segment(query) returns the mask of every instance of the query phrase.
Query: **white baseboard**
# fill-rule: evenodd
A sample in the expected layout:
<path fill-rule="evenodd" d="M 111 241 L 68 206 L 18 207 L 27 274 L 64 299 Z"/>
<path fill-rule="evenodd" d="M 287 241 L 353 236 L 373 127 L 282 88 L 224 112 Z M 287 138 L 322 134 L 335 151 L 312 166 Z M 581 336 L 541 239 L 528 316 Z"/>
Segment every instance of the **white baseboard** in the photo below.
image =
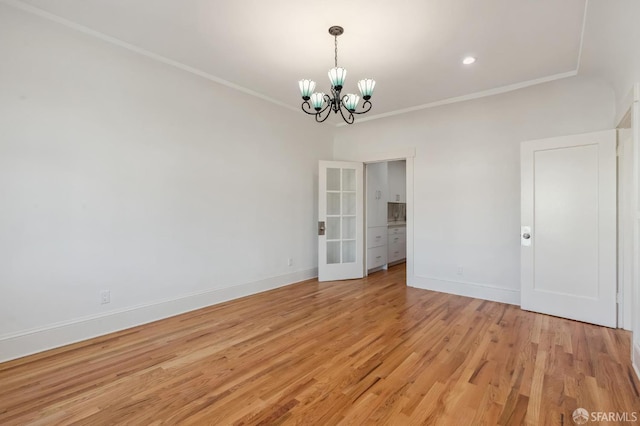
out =
<path fill-rule="evenodd" d="M 0 337 L 0 362 L 7 361 L 51 349 L 166 318 L 190 311 L 238 298 L 270 290 L 317 277 L 317 268 L 305 270 L 230 287 L 186 295 L 180 298 L 158 301 L 97 315 L 85 317 L 11 334 Z"/>
<path fill-rule="evenodd" d="M 640 344 L 636 343 L 632 343 L 633 345 L 633 349 L 632 364 L 636 375 L 639 380 L 640 380 Z"/>
<path fill-rule="evenodd" d="M 520 306 L 520 291 L 491 285 L 461 281 L 446 280 L 429 277 L 415 276 L 407 277 L 407 284 L 412 287 L 430 290 L 463 296 L 493 301 L 517 305 Z"/>

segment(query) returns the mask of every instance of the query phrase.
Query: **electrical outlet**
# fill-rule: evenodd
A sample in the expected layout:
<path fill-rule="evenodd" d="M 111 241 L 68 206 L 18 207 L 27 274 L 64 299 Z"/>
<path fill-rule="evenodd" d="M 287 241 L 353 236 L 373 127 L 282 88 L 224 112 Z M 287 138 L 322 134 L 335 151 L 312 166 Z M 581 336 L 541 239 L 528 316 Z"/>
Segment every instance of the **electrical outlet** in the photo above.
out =
<path fill-rule="evenodd" d="M 458 265 L 456 269 L 457 276 L 458 275 L 463 275 L 464 271 L 464 270 L 463 266 Z"/>
<path fill-rule="evenodd" d="M 288 258 L 287 265 L 289 266 L 293 266 L 293 258 Z"/>
<path fill-rule="evenodd" d="M 110 291 L 108 290 L 104 290 L 100 292 L 100 298 L 101 304 L 106 304 L 110 303 Z"/>

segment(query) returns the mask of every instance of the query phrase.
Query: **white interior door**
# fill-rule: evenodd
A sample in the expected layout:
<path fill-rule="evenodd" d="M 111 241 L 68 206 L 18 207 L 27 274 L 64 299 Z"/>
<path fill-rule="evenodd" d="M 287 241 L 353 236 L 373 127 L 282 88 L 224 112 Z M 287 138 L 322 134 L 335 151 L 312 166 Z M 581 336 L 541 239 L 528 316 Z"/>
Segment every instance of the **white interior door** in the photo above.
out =
<path fill-rule="evenodd" d="M 319 246 L 318 255 L 318 281 L 327 281 L 360 278 L 364 277 L 364 241 L 363 232 L 364 200 L 363 163 L 354 162 L 319 161 L 319 213 L 318 242 Z"/>
<path fill-rule="evenodd" d="M 521 305 L 524 309 L 611 327 L 616 325 L 616 132 L 612 130 L 602 132 L 523 142 L 521 148 Z"/>

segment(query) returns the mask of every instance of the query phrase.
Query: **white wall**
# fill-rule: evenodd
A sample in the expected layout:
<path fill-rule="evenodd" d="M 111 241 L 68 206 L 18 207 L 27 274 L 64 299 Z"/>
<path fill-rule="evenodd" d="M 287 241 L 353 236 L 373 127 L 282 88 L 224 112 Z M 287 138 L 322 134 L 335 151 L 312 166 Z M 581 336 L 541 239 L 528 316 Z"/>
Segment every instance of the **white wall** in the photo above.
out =
<path fill-rule="evenodd" d="M 0 227 L 0 361 L 228 299 L 315 276 L 317 263 L 315 230 L 317 161 L 331 157 L 331 128 L 318 125 L 306 117 L 42 19 L 0 4 Z M 99 291 L 111 290 L 111 304 L 100 305 Z M 287 266 L 288 257 L 295 259 L 292 267 Z"/>
<path fill-rule="evenodd" d="M 520 225 L 520 196 L 519 143 L 525 140 L 602 130 L 613 127 L 614 95 L 609 86 L 598 80 L 574 77 L 491 97 L 419 111 L 407 114 L 338 128 L 334 142 L 335 159 L 366 157 L 372 152 L 388 152 L 408 147 L 415 147 L 413 184 L 414 188 L 414 276 L 408 276 L 409 285 L 519 304 L 520 268 L 519 229 Z M 458 266 L 462 266 L 463 273 L 458 275 Z"/>
<path fill-rule="evenodd" d="M 634 354 L 636 370 L 640 367 L 640 313 L 640 277 L 638 254 L 640 250 L 640 174 L 638 170 L 640 166 L 640 122 L 637 89 L 634 97 L 632 93 L 632 87 L 640 82 L 640 10 L 640 3 L 636 0 L 591 0 L 589 3 L 583 41 L 583 49 L 580 66 L 580 74 L 598 76 L 606 80 L 614 88 L 616 95 L 616 125 L 628 110 L 635 98 L 634 141 L 635 164 L 634 169 L 636 199 L 631 213 L 635 218 L 635 238 L 634 257 L 636 261 L 633 288 L 635 292 L 632 309 L 635 314 L 633 329 Z"/>

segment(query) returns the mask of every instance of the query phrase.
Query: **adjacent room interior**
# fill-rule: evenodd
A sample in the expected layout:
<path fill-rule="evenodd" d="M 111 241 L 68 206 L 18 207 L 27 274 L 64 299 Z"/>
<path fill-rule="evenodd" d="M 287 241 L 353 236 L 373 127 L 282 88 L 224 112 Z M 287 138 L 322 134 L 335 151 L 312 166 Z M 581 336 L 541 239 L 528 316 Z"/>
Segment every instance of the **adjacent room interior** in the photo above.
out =
<path fill-rule="evenodd" d="M 640 407 L 640 3 L 634 0 L 404 2 L 391 4 L 361 0 L 316 3 L 205 1 L 0 0 L 0 424 L 430 424 L 581 424 L 591 421 L 638 422 Z"/>

